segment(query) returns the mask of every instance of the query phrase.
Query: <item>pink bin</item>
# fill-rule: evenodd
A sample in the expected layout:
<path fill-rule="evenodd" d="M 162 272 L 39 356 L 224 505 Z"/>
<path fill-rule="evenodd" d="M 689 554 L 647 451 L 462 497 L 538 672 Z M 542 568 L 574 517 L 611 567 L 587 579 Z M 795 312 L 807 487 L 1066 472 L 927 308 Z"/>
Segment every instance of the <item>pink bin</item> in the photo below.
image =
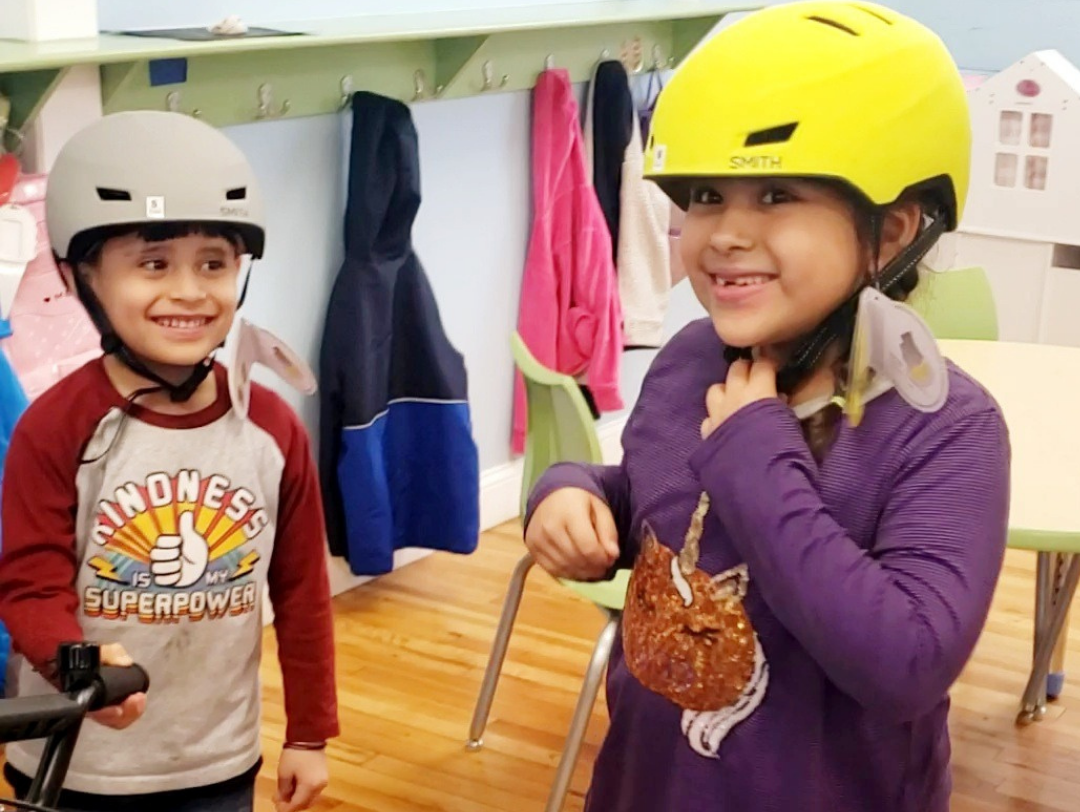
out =
<path fill-rule="evenodd" d="M 44 212 L 47 175 L 24 175 L 18 180 L 10 202 L 28 207 L 38 221 L 37 254 L 28 266 L 18 288 L 9 319 L 12 335 L 0 341 L 0 347 L 7 356 L 28 397 L 32 400 L 68 374 L 101 354 L 99 334 L 75 295 L 67 291 L 53 258 L 46 229 Z"/>

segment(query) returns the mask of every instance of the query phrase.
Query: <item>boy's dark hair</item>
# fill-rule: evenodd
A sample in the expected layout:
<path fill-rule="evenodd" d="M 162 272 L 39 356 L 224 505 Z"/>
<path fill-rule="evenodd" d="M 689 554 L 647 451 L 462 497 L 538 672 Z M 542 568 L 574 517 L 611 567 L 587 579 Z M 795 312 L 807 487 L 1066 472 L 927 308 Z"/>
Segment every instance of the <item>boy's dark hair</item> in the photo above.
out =
<path fill-rule="evenodd" d="M 208 222 L 176 222 L 122 224 L 97 228 L 78 235 L 72 240 L 69 252 L 69 261 L 74 268 L 83 264 L 95 266 L 99 263 L 103 247 L 108 240 L 126 236 L 134 235 L 147 242 L 162 242 L 173 239 L 195 235 L 227 240 L 240 254 L 246 250 L 241 231 L 227 224 Z"/>

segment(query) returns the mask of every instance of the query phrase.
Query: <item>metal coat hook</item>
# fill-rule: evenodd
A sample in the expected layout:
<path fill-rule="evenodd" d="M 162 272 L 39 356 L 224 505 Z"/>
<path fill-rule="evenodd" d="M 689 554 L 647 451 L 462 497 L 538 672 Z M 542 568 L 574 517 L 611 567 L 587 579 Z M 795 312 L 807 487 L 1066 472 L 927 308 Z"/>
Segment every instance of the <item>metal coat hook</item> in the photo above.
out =
<path fill-rule="evenodd" d="M 554 55 L 548 54 L 545 59 L 545 70 L 551 70 L 555 68 L 555 60 Z"/>
<path fill-rule="evenodd" d="M 345 75 L 340 82 L 341 97 L 339 105 L 339 111 L 344 111 L 350 104 L 354 89 L 354 83 L 351 75 Z"/>
<path fill-rule="evenodd" d="M 417 69 L 414 73 L 414 88 L 413 101 L 420 101 L 426 99 L 433 99 L 441 97 L 445 87 L 441 85 L 437 85 L 432 90 L 428 88 L 426 75 L 424 69 Z"/>
<path fill-rule="evenodd" d="M 181 113 L 185 112 L 180 108 L 181 96 L 180 91 L 174 90 L 169 93 L 166 98 L 166 109 L 168 112 Z M 190 115 L 195 118 L 201 118 L 202 112 L 198 109 L 194 109 Z"/>
<path fill-rule="evenodd" d="M 494 80 L 494 64 L 489 60 L 483 63 L 482 68 L 483 84 L 480 91 L 490 91 L 496 89 L 505 87 L 509 81 L 509 76 L 506 74 L 502 75 L 501 79 L 497 85 Z"/>
<path fill-rule="evenodd" d="M 20 129 L 8 126 L 4 126 L 0 131 L 0 156 L 7 152 L 21 158 L 24 150 L 25 142 L 25 137 Z M 9 143 L 14 145 L 9 147 Z"/>
<path fill-rule="evenodd" d="M 271 110 L 272 98 L 272 86 L 268 83 L 264 83 L 258 87 L 258 95 L 259 105 L 256 114 L 256 118 L 260 120 L 270 118 L 276 118 L 284 115 L 290 110 L 290 103 L 287 99 L 282 102 L 280 108 L 276 111 Z"/>
<path fill-rule="evenodd" d="M 652 48 L 652 69 L 658 71 L 673 66 L 675 61 L 673 56 L 664 60 L 661 48 L 659 44 L 654 44 Z"/>

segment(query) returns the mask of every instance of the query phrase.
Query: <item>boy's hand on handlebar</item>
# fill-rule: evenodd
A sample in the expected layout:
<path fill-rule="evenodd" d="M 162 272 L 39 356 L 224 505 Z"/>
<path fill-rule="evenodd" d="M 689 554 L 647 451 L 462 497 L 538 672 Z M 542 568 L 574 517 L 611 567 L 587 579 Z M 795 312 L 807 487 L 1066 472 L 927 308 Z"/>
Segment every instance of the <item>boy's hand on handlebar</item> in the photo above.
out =
<path fill-rule="evenodd" d="M 146 693 L 138 693 L 130 696 L 120 705 L 106 707 L 88 714 L 89 718 L 105 726 L 119 730 L 124 729 L 132 724 L 144 713 L 146 705 Z M 107 644 L 100 647 L 100 660 L 102 665 L 128 667 L 135 663 L 120 644 Z"/>

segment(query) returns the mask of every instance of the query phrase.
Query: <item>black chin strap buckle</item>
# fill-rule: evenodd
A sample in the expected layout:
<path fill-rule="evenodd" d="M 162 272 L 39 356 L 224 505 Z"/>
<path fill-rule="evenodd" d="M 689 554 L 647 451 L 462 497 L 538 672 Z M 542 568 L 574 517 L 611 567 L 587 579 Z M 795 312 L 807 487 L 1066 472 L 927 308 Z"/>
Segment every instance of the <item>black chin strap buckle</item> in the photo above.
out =
<path fill-rule="evenodd" d="M 724 349 L 724 356 L 725 360 L 729 366 L 740 360 L 752 360 L 752 348 L 746 348 L 727 346 Z"/>
<path fill-rule="evenodd" d="M 181 384 L 175 384 L 158 375 L 128 349 L 113 331 L 102 333 L 102 349 L 107 354 L 114 355 L 126 366 L 141 377 L 154 382 L 157 386 L 153 388 L 167 392 L 172 402 L 179 403 L 188 401 L 213 369 L 213 358 L 206 358 L 194 367 L 190 375 Z M 145 390 L 144 394 L 154 390 Z"/>
<path fill-rule="evenodd" d="M 208 376 L 212 369 L 212 363 L 211 359 L 206 359 L 194 368 L 191 375 L 181 384 L 167 387 L 172 402 L 185 402 L 190 399 L 197 389 Z"/>

